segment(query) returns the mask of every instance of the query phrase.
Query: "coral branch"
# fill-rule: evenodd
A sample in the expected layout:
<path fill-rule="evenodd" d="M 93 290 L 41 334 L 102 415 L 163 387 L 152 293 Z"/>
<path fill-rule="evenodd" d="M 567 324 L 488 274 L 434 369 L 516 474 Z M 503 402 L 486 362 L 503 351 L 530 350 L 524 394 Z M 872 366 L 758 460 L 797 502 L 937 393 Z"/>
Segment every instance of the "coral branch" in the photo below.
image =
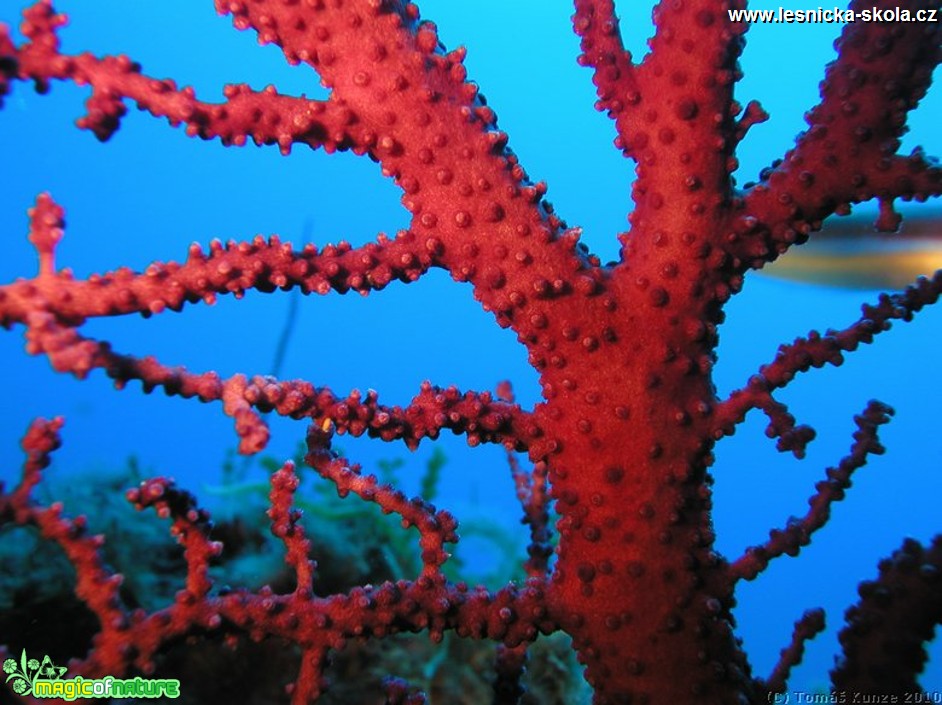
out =
<path fill-rule="evenodd" d="M 39 256 L 39 277 L 47 277 L 53 275 L 55 271 L 54 252 L 57 244 L 64 234 L 64 210 L 52 200 L 48 194 L 40 194 L 34 208 L 29 209 L 28 213 L 31 225 L 28 237 L 36 249 Z"/>
<path fill-rule="evenodd" d="M 352 115 L 346 108 L 331 101 L 318 101 L 279 95 L 273 85 L 258 93 L 245 85 L 228 85 L 224 90 L 226 101 L 215 105 L 197 101 L 192 87 L 177 89 L 175 81 L 154 79 L 140 73 L 140 66 L 124 55 L 98 58 L 86 53 L 75 56 L 60 53 L 56 29 L 66 23 L 65 16 L 54 12 L 49 2 L 39 2 L 25 12 L 22 31 L 31 40 L 17 50 L 9 48 L 1 54 L 16 68 L 5 73 L 16 78 L 33 80 L 41 92 L 46 92 L 51 80 L 69 81 L 92 87 L 92 93 L 86 103 L 87 114 L 78 120 L 78 127 L 92 131 L 100 141 L 107 141 L 118 128 L 126 109 L 123 101 L 129 98 L 156 117 L 166 117 L 172 126 L 184 124 L 188 135 L 209 139 L 219 137 L 223 144 L 242 146 L 250 137 L 258 145 L 277 144 L 284 155 L 294 144 L 301 143 L 315 149 L 321 147 L 330 152 L 352 148 L 362 155 L 368 146 L 357 142 L 351 130 Z"/>
<path fill-rule="evenodd" d="M 523 522 L 529 526 L 530 542 L 527 548 L 528 558 L 524 567 L 528 576 L 535 577 L 545 576 L 548 572 L 548 562 L 553 551 L 550 543 L 551 531 L 549 525 L 548 469 L 545 461 L 537 461 L 529 472 L 522 468 L 516 456 L 508 449 L 507 459 L 519 503 L 523 511 Z M 514 395 L 510 383 L 505 381 L 498 386 L 498 397 L 503 401 L 514 403 Z"/>
<path fill-rule="evenodd" d="M 29 493 L 40 480 L 41 471 L 49 465 L 51 452 L 61 445 L 59 431 L 63 423 L 61 417 L 49 421 L 39 418 L 32 423 L 23 441 L 23 447 L 27 455 L 21 482 L 10 495 L 0 491 L 0 527 L 9 524 L 35 527 L 43 538 L 58 545 L 75 569 L 75 594 L 97 618 L 100 629 L 94 657 L 98 662 L 113 663 L 127 657 L 129 652 L 124 641 L 129 619 L 120 605 L 119 589 L 123 579 L 121 575 L 110 573 L 99 554 L 104 540 L 102 536 L 87 535 L 87 520 L 83 515 L 72 519 L 62 516 L 64 506 L 58 502 L 46 507 L 37 505 Z"/>
<path fill-rule="evenodd" d="M 845 654 L 831 675 L 835 688 L 878 695 L 898 695 L 921 692 L 916 677 L 921 673 L 927 660 L 924 644 L 931 639 L 936 625 L 942 623 L 942 536 L 936 536 L 928 549 L 913 539 L 907 539 L 899 550 L 879 564 L 879 576 L 876 580 L 863 582 L 859 587 L 860 601 L 846 612 L 847 625 L 839 635 Z"/>
<path fill-rule="evenodd" d="M 366 132 L 360 140 L 372 144 L 385 173 L 393 177 L 404 192 L 403 204 L 413 214 L 412 229 L 421 238 L 432 235 L 443 245 L 439 261 L 458 281 L 470 281 L 485 309 L 494 312 L 500 325 L 512 327 L 534 345 L 546 338 L 545 322 L 550 310 L 547 299 L 573 293 L 567 280 L 591 266 L 577 246 L 577 233 L 559 236 L 564 224 L 542 200 L 546 185 L 532 184 L 507 146 L 507 135 L 497 130 L 495 114 L 478 94 L 478 87 L 467 80 L 463 50 L 443 53 L 434 23 L 418 21 L 418 8 L 410 3 L 357 0 L 340 5 L 324 4 L 314 14 L 325 31 L 305 32 L 310 20 L 303 5 L 268 2 L 234 3 L 217 0 L 217 9 L 232 14 L 237 29 L 255 28 L 261 42 L 279 45 L 289 60 L 301 59 L 313 66 Z M 600 276 L 587 277 L 587 286 L 595 293 Z"/>
<path fill-rule="evenodd" d="M 841 331 L 828 330 L 824 336 L 812 333 L 805 339 L 796 340 L 793 344 L 781 346 L 774 362 L 760 369 L 760 374 L 767 379 L 770 389 L 782 388 L 798 373 L 827 364 L 838 366 L 843 362 L 843 353 L 853 351 L 861 344 L 871 344 L 874 336 L 890 329 L 893 320 L 911 321 L 915 313 L 937 301 L 942 290 L 942 272 L 937 272 L 931 279 L 920 277 L 914 284 L 898 294 L 881 294 L 876 306 L 866 305 L 862 307 L 863 317 L 855 323 Z"/>
<path fill-rule="evenodd" d="M 493 705 L 517 705 L 525 691 L 520 682 L 523 675 L 526 670 L 527 654 L 527 644 L 522 644 L 511 648 L 502 644 L 498 646 L 496 665 L 497 677 L 494 684 L 494 695 Z"/>
<path fill-rule="evenodd" d="M 271 480 L 271 506 L 268 513 L 272 523 L 272 533 L 284 543 L 286 550 L 286 561 L 293 567 L 296 577 L 295 592 L 302 595 L 313 595 L 313 580 L 315 565 L 309 558 L 311 546 L 304 534 L 304 529 L 300 524 L 301 512 L 291 508 L 295 492 L 300 482 L 294 470 L 294 464 L 289 461 L 273 474 Z"/>
<path fill-rule="evenodd" d="M 928 197 L 942 193 L 942 167 L 937 160 L 928 156 L 920 146 L 907 155 L 899 155 L 881 160 L 881 169 L 873 174 L 868 181 L 875 196 L 880 200 L 881 216 L 875 223 L 877 230 L 885 232 L 895 232 L 898 228 L 902 218 L 891 209 L 895 197 L 900 196 L 907 200 L 906 194 L 912 194 L 912 199 L 920 202 L 925 201 Z M 866 200 L 866 194 L 861 192 L 855 200 Z M 887 211 L 894 213 L 892 219 L 887 219 Z"/>
<path fill-rule="evenodd" d="M 730 174 L 736 167 L 733 157 L 736 129 L 734 118 L 741 108 L 732 99 L 732 86 L 739 76 L 737 59 L 741 51 L 743 25 L 730 19 L 727 9 L 740 7 L 739 1 L 723 6 L 705 0 L 679 5 L 660 3 L 654 10 L 656 33 L 649 43 L 651 50 L 633 73 L 638 89 L 625 93 L 618 127 L 620 147 L 637 162 L 637 178 L 633 186 L 634 209 L 630 216 L 632 232 L 620 236 L 623 262 L 652 259 L 666 266 L 694 246 L 694 231 L 717 230 L 725 219 L 720 206 L 731 189 Z M 669 48 L 679 47 L 684 58 L 682 62 L 665 61 Z M 636 238 L 633 234 L 642 231 L 660 233 L 656 240 Z M 695 245 L 699 249 L 722 244 L 718 241 Z M 623 276 L 635 278 L 634 272 L 626 269 Z M 701 224 L 691 227 L 691 216 Z"/>
<path fill-rule="evenodd" d="M 524 513 L 523 522 L 529 526 L 530 542 L 527 547 L 528 559 L 525 565 L 526 574 L 534 577 L 547 574 L 548 562 L 552 552 L 550 541 L 547 483 L 547 468 L 545 462 L 541 461 L 535 464 L 529 473 L 524 470 L 515 456 L 508 453 L 508 459 L 518 498 Z"/>
<path fill-rule="evenodd" d="M 917 105 L 931 83 L 932 71 L 939 61 L 942 26 L 937 22 L 857 22 L 846 25 L 838 44 L 838 59 L 829 66 L 821 86 L 821 102 L 806 115 L 809 129 L 799 137 L 795 147 L 745 197 L 743 218 L 750 221 L 751 234 L 738 239 L 729 250 L 755 269 L 772 260 L 797 240 L 797 234 L 818 228 L 825 217 L 854 203 L 877 197 L 890 203 L 897 198 L 922 200 L 942 193 L 942 169 L 920 157 L 911 161 L 898 157 L 899 139 L 905 128 L 907 113 Z M 894 6 L 889 0 L 873 3 L 861 0 L 850 3 L 853 11 L 868 8 L 892 11 Z M 907 6 L 913 12 L 922 9 L 939 10 L 938 0 L 922 0 Z"/>
<path fill-rule="evenodd" d="M 329 449 L 331 431 L 312 426 L 308 433 L 307 440 L 309 452 L 305 459 L 317 472 L 335 484 L 339 495 L 344 498 L 351 491 L 366 501 L 375 503 L 386 513 L 395 513 L 401 516 L 404 529 L 415 526 L 419 532 L 423 566 L 421 575 L 429 580 L 440 576 L 440 570 L 449 555 L 444 547 L 444 543 L 456 543 L 457 521 L 445 511 L 436 512 L 434 508 L 419 498 L 409 498 L 388 485 L 379 485 L 375 475 L 361 476 L 359 466 L 350 466 L 341 458 L 331 453 Z"/>
<path fill-rule="evenodd" d="M 760 368 L 759 374 L 751 377 L 746 387 L 732 392 L 728 398 L 717 405 L 714 417 L 716 423 L 714 434 L 717 439 L 731 434 L 750 409 L 761 409 L 768 413 L 773 422 L 770 428 L 770 436 L 801 430 L 799 438 L 811 440 L 806 427 L 795 427 L 793 418 L 784 415 L 785 407 L 772 400 L 771 392 L 786 386 L 800 373 L 829 364 L 838 366 L 843 363 L 843 353 L 854 351 L 861 344 L 871 344 L 875 335 L 890 330 L 893 320 L 910 321 L 923 307 L 935 303 L 942 292 L 942 270 L 929 279 L 922 277 L 899 294 L 881 294 L 876 306 L 862 305 L 863 317 L 843 330 L 829 330 L 823 335 L 813 330 L 807 338 L 797 339 L 791 344 L 780 346 L 774 361 Z"/>
<path fill-rule="evenodd" d="M 771 693 L 785 693 L 788 678 L 792 669 L 800 664 L 802 660 L 806 643 L 824 630 L 825 626 L 825 615 L 823 610 L 817 609 L 805 612 L 795 625 L 790 644 L 781 652 L 780 657 L 768 679 L 764 683 Z"/>
<path fill-rule="evenodd" d="M 596 86 L 599 99 L 596 105 L 597 109 L 606 111 L 616 121 L 619 137 L 619 146 L 627 150 L 629 137 L 627 124 L 619 124 L 626 103 L 635 103 L 640 97 L 631 55 L 623 45 L 613 2 L 606 0 L 575 0 L 575 13 L 572 18 L 575 31 L 581 38 L 582 53 L 578 59 L 580 64 L 594 69 L 593 81 Z"/>
<path fill-rule="evenodd" d="M 731 434 L 736 425 L 744 419 L 746 412 L 750 409 L 759 409 L 766 414 L 770 422 L 766 429 L 766 435 L 770 438 L 778 438 L 777 449 L 782 452 L 791 451 L 798 458 L 804 457 L 805 447 L 816 435 L 814 429 L 805 425 L 797 425 L 794 417 L 788 410 L 787 406 L 773 398 L 767 379 L 760 374 L 752 377 L 745 389 L 734 392 L 728 400 L 719 405 L 716 417 L 717 422 L 724 425 L 719 427 L 716 434 L 717 438 Z"/>
<path fill-rule="evenodd" d="M 176 487 L 173 481 L 162 477 L 145 481 L 138 487 L 128 491 L 125 496 L 137 509 L 154 508 L 159 518 L 172 518 L 171 533 L 184 548 L 187 567 L 186 589 L 177 594 L 177 604 L 185 606 L 193 606 L 206 597 L 212 585 L 208 575 L 209 563 L 222 552 L 222 544 L 209 538 L 211 526 L 209 515 L 198 507 L 194 496 Z"/>
<path fill-rule="evenodd" d="M 743 140 L 751 127 L 767 121 L 769 116 L 758 101 L 753 100 L 747 104 L 743 113 L 736 123 L 735 140 L 737 144 Z"/>
<path fill-rule="evenodd" d="M 357 291 L 362 294 L 382 289 L 394 280 L 414 282 L 433 265 L 440 243 L 431 237 L 421 241 L 408 231 L 402 231 L 392 240 L 381 234 L 375 242 L 354 249 L 346 241 L 319 249 L 309 244 L 298 252 L 275 236 L 266 239 L 258 236 L 251 242 L 211 242 L 207 254 L 194 242 L 184 264 L 154 262 L 140 275 L 126 268 L 102 275 L 92 275 L 86 280 L 75 280 L 67 269 L 53 277 L 54 246 L 61 236 L 62 210 L 45 194 L 41 194 L 30 214 L 30 239 L 39 251 L 41 276 L 34 280 L 20 281 L 0 287 L 0 324 L 24 323 L 30 312 L 39 309 L 53 313 L 58 319 L 77 325 L 88 318 L 138 313 L 146 316 L 169 310 L 180 311 L 186 302 L 214 302 L 217 295 L 231 293 L 238 297 L 253 289 L 266 292 L 298 286 L 305 293 L 319 293 Z"/>
<path fill-rule="evenodd" d="M 292 705 L 303 705 L 316 701 L 327 685 L 323 673 L 328 664 L 328 650 L 323 647 L 309 647 L 302 650 L 300 671 L 295 683 L 289 684 L 286 690 L 291 696 Z"/>
<path fill-rule="evenodd" d="M 17 512 L 22 511 L 27 507 L 32 490 L 40 480 L 42 471 L 49 465 L 51 453 L 58 448 L 61 442 L 59 432 L 64 422 L 60 416 L 50 421 L 43 419 L 37 419 L 30 426 L 21 444 L 27 456 L 20 481 L 10 495 L 5 511 L 12 511 L 18 521 L 21 517 L 17 516 Z M 4 488 L 0 484 L 0 492 Z"/>
<path fill-rule="evenodd" d="M 213 595 L 207 569 L 210 561 L 221 553 L 223 545 L 208 538 L 211 525 L 208 514 L 197 506 L 194 498 L 165 478 L 148 479 L 126 496 L 139 510 L 150 506 L 162 517 L 172 519 L 171 531 L 183 546 L 187 570 L 186 584 L 169 607 L 147 614 L 141 610 L 130 613 L 123 607 L 117 590 L 123 578 L 106 570 L 99 553 L 103 538 L 84 536 L 85 519 L 63 519 L 61 505 L 39 507 L 28 495 L 58 442 L 59 419 L 33 423 L 23 442 L 28 457 L 22 484 L 10 494 L 0 493 L 0 525 L 36 525 L 43 537 L 60 544 L 77 573 L 76 594 L 98 618 L 99 626 L 93 649 L 84 661 L 71 663 L 69 668 L 90 677 L 109 675 L 120 677 L 133 667 L 152 673 L 158 652 L 177 639 L 211 633 L 248 634 L 257 640 L 276 636 L 297 644 L 303 652 L 300 672 L 292 689 L 292 703 L 307 703 L 317 696 L 325 685 L 323 673 L 329 651 L 341 648 L 347 639 L 405 631 L 429 630 L 434 640 L 441 640 L 444 630 L 455 630 L 464 637 L 495 639 L 515 648 L 555 628 L 541 607 L 545 583 L 533 579 L 522 588 L 511 585 L 496 593 L 447 583 L 438 568 L 445 559 L 444 542 L 457 540 L 453 518 L 363 477 L 327 452 L 328 433 L 313 427 L 310 437 L 312 464 L 344 494 L 350 491 L 402 516 L 404 522 L 419 527 L 425 567 L 416 580 L 364 587 L 326 598 L 314 598 L 308 588 L 311 568 L 306 558 L 307 543 L 296 524 L 298 515 L 289 505 L 298 481 L 289 463 L 272 477 L 272 532 L 285 541 L 288 551 L 285 561 L 295 569 L 298 581 L 295 591 L 285 595 L 276 594 L 267 586 L 253 593 L 242 589 Z"/>
<path fill-rule="evenodd" d="M 827 479 L 816 484 L 816 492 L 808 501 L 810 508 L 806 515 L 800 519 L 792 517 L 784 528 L 771 531 L 769 540 L 764 544 L 748 548 L 743 556 L 729 565 L 729 576 L 735 580 L 752 580 L 765 569 L 770 561 L 782 555 L 797 556 L 801 548 L 809 544 L 813 533 L 824 526 L 829 518 L 831 505 L 843 499 L 845 491 L 850 487 L 852 473 L 866 463 L 869 454 L 883 454 L 885 448 L 878 442 L 877 431 L 879 426 L 888 422 L 893 410 L 880 402 L 871 401 L 860 416 L 855 417 L 858 429 L 854 434 L 854 442 L 848 455 L 844 457 L 836 468 L 830 468 L 826 471 Z"/>
<path fill-rule="evenodd" d="M 130 380 L 140 380 L 146 393 L 159 386 L 169 395 L 198 399 L 203 402 L 222 401 L 226 414 L 235 419 L 242 454 L 256 453 L 267 445 L 269 433 L 266 423 L 257 412 L 275 412 L 295 419 L 310 418 L 320 421 L 331 421 L 339 431 L 358 436 L 364 434 L 387 441 L 402 440 L 413 449 L 423 437 L 437 438 L 442 428 L 465 435 L 472 446 L 484 442 L 504 443 L 516 450 L 526 450 L 526 438 L 540 435 L 540 430 L 531 416 L 515 405 L 492 400 L 489 393 L 460 392 L 455 386 L 443 390 L 424 382 L 419 393 L 406 408 L 378 404 L 378 393 L 369 389 L 364 397 L 357 389 L 345 398 L 337 398 L 329 388 L 319 388 L 305 381 L 280 381 L 268 376 L 247 377 L 240 374 L 222 380 L 215 372 L 193 373 L 182 367 L 167 367 L 151 356 L 140 358 L 113 352 L 110 345 L 83 337 L 75 329 L 60 325 L 51 314 L 34 312 L 27 319 L 27 349 L 32 354 L 46 354 L 55 369 L 84 378 L 92 369 L 103 369 L 120 389 Z"/>

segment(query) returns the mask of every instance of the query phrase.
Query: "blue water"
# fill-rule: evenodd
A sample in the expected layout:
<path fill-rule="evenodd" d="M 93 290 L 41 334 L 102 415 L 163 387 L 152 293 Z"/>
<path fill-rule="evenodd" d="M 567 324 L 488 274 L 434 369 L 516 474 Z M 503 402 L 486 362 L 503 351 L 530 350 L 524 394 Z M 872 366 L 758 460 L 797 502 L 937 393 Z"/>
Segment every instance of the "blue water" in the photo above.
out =
<path fill-rule="evenodd" d="M 44 98 L 18 83 L 0 115 L 3 187 L 0 191 L 0 231 L 4 239 L 0 282 L 35 274 L 36 258 L 26 238 L 26 208 L 46 189 L 67 209 L 68 231 L 57 252 L 58 263 L 80 276 L 125 265 L 142 270 L 151 260 L 183 259 L 189 243 L 276 233 L 293 242 L 364 242 L 408 225 L 397 191 L 369 159 L 297 150 L 286 160 L 273 148 L 226 149 L 193 139 L 132 108 L 119 133 L 106 146 L 73 127 L 86 91 L 59 84 Z M 850 446 L 853 418 L 873 396 L 896 406 L 898 416 L 881 433 L 889 452 L 860 471 L 846 500 L 834 508 L 832 520 L 799 559 L 778 559 L 764 576 L 740 589 L 739 629 L 758 676 L 768 673 L 789 637 L 793 621 L 808 607 L 825 606 L 831 628 L 810 645 L 806 663 L 793 674 L 793 688 L 822 686 L 836 650 L 836 628 L 860 578 L 874 577 L 878 558 L 888 555 L 908 534 L 925 541 L 940 529 L 937 500 L 942 492 L 942 438 L 935 425 L 942 370 L 938 362 L 942 307 L 922 314 L 850 356 L 844 368 L 807 373 L 782 395 L 800 421 L 814 425 L 820 433 L 803 462 L 778 454 L 763 434 L 764 420 L 755 416 L 716 450 L 716 526 L 720 550 L 732 557 L 806 509 L 806 500 L 826 467 L 837 462 Z M 468 75 L 478 82 L 531 177 L 549 183 L 548 197 L 568 223 L 584 227 L 584 239 L 604 260 L 616 257 L 616 233 L 624 229 L 633 167 L 610 145 L 615 133 L 608 119 L 595 111 L 590 72 L 575 65 L 579 42 L 570 32 L 568 4 L 518 0 L 486 13 L 478 2 L 440 0 L 420 3 L 425 17 L 435 20 L 448 48 L 466 43 Z M 304 298 L 282 373 L 345 391 L 374 388 L 387 403 L 407 404 L 423 380 L 481 390 L 510 378 L 521 402 L 531 406 L 538 397 L 536 376 L 512 333 L 499 329 L 471 298 L 470 289 L 435 271 L 409 287 L 397 285 L 365 299 L 355 295 Z M 0 337 L 5 402 L 0 407 L 0 451 L 5 479 L 16 475 L 18 439 L 32 416 L 65 415 L 64 443 L 52 472 L 105 471 L 135 455 L 150 473 L 171 474 L 196 491 L 216 482 L 225 453 L 235 445 L 231 421 L 217 407 L 140 393 L 136 383 L 119 394 L 99 372 L 83 383 L 51 372 L 47 360 L 26 357 L 18 329 Z M 204 2 L 128 3 L 58 2 L 74 21 L 62 34 L 65 51 L 128 52 L 149 74 L 193 85 L 203 100 L 219 100 L 223 83 L 276 84 L 281 92 L 323 95 L 311 70 L 286 66 L 277 48 L 257 48 L 253 34 L 236 32 Z M 290 296 L 250 294 L 242 302 L 224 298 L 214 307 L 190 306 L 180 315 L 89 322 L 84 332 L 111 340 L 118 351 L 146 355 L 198 371 L 269 373 Z M 815 98 L 824 62 L 833 57 L 834 26 L 754 27 L 749 36 L 738 100 L 761 99 L 773 120 L 754 128 L 740 149 L 740 182 L 748 181 L 791 144 Z M 716 377 L 721 395 L 742 384 L 777 348 L 813 328 L 847 326 L 876 295 L 786 284 L 753 277 L 728 309 Z M 500 517 L 519 535 L 518 514 L 502 448 L 467 448 L 460 438 L 442 440 L 449 459 L 441 504 L 461 517 Z M 406 491 L 416 491 L 428 443 L 413 458 L 400 446 L 340 439 L 343 449 L 368 468 L 381 459 L 403 457 L 418 470 L 404 480 Z M 903 149 L 923 144 L 931 155 L 942 153 L 937 124 L 942 111 L 938 89 L 913 116 Z M 275 422 L 270 452 L 288 456 L 304 434 L 303 424 Z M 650 26 L 648 10 L 625 8 L 627 41 L 639 54 Z M 942 653 L 938 650 L 922 685 L 942 690 Z M 0 21 L 16 24 L 20 0 L 0 6 Z"/>

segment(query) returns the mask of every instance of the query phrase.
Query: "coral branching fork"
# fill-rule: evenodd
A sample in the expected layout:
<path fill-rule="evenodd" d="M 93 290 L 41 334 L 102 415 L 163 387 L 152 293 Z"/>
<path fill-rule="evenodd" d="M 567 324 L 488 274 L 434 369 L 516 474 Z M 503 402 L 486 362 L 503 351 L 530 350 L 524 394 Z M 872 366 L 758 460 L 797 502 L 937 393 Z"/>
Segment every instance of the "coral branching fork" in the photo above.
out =
<path fill-rule="evenodd" d="M 101 623 L 89 651 L 73 668 L 84 674 L 149 672 L 165 645 L 187 635 L 240 634 L 293 641 L 303 656 L 292 689 L 294 703 L 311 702 L 327 687 L 322 671 L 331 653 L 350 639 L 378 639 L 395 632 L 455 633 L 499 642 L 496 702 L 516 702 L 528 644 L 558 629 L 569 635 L 597 704 L 762 702 L 779 689 L 824 619 L 814 610 L 797 621 L 794 640 L 771 675 L 756 677 L 735 635 L 732 613 L 736 585 L 808 544 L 869 454 L 881 452 L 876 432 L 891 410 L 874 401 L 858 416 L 852 449 L 815 488 L 808 511 L 732 561 L 714 551 L 709 470 L 713 448 L 754 409 L 766 414 L 780 449 L 800 456 L 814 432 L 797 423 L 776 394 L 800 373 L 830 364 L 938 299 L 942 273 L 865 307 L 858 322 L 791 342 L 728 398 L 718 398 L 711 375 L 724 304 L 742 288 L 744 275 L 813 237 L 824 219 L 862 201 L 880 200 L 879 228 L 896 228 L 895 199 L 923 201 L 942 192 L 942 170 L 921 151 L 898 153 L 908 114 L 926 92 L 941 51 L 939 22 L 853 23 L 844 28 L 804 131 L 790 150 L 744 190 L 734 185 L 737 144 L 765 112 L 753 101 L 743 109 L 733 97 L 746 23 L 730 18 L 740 2 L 669 0 L 657 5 L 650 53 L 637 62 L 623 46 L 612 1 L 576 0 L 573 23 L 598 92 L 598 107 L 614 119 L 617 146 L 636 166 L 630 221 L 617 262 L 603 265 L 544 201 L 545 185 L 531 182 L 475 84 L 467 80 L 461 48 L 448 53 L 414 4 L 392 0 L 216 0 L 217 10 L 281 48 L 289 63 L 310 65 L 332 93 L 325 101 L 229 85 L 222 103 L 205 103 L 173 81 L 148 76 L 129 57 L 61 53 L 57 32 L 66 19 L 43 1 L 26 10 L 21 45 L 0 29 L 0 92 L 29 80 L 42 92 L 58 79 L 91 88 L 80 126 L 106 141 L 116 132 L 129 101 L 193 135 L 231 145 L 277 145 L 285 154 L 296 145 L 368 155 L 394 180 L 413 219 L 407 231 L 355 248 L 344 243 L 295 250 L 275 238 L 191 248 L 185 263 L 154 263 L 141 274 L 125 269 L 80 280 L 54 263 L 54 249 L 63 231 L 63 210 L 46 194 L 32 208 L 29 237 L 39 253 L 39 274 L 0 287 L 0 322 L 26 330 L 28 352 L 46 355 L 55 369 L 81 377 L 100 369 L 122 387 L 131 379 L 178 396 L 218 403 L 234 419 L 242 452 L 258 452 L 269 436 L 259 411 L 310 420 L 308 464 L 344 492 L 378 504 L 418 531 L 424 567 L 410 579 L 315 598 L 316 575 L 292 499 L 298 480 L 290 463 L 272 476 L 270 520 L 297 578 L 293 593 L 215 591 L 206 567 L 220 549 L 191 495 L 158 477 L 127 493 L 131 502 L 169 517 L 186 552 L 187 578 L 173 605 L 153 613 L 130 611 L 120 604 L 118 582 L 98 557 L 100 538 L 85 536 L 83 519 L 65 519 L 58 505 L 43 506 L 30 494 L 58 441 L 59 420 L 34 422 L 23 443 L 28 457 L 23 479 L 0 499 L 0 523 L 32 526 L 61 546 L 77 570 L 76 592 Z M 498 325 L 514 330 L 539 375 L 543 400 L 527 410 L 508 397 L 425 385 L 406 408 L 381 405 L 376 394 L 339 396 L 307 382 L 193 372 L 118 352 L 80 332 L 88 318 L 173 311 L 223 295 L 299 288 L 305 293 L 374 292 L 397 280 L 411 283 L 435 266 L 470 287 Z M 442 574 L 446 543 L 457 540 L 455 519 L 362 473 L 330 450 L 330 435 L 340 431 L 414 445 L 447 429 L 475 443 L 497 443 L 529 454 L 533 473 L 517 470 L 521 498 L 533 531 L 526 581 L 496 591 L 452 583 Z M 897 692 L 913 686 L 926 658 L 921 646 L 940 617 L 942 540 L 925 548 L 909 540 L 862 589 L 841 638 L 845 656 L 832 675 L 835 687 L 862 692 Z M 422 701 L 398 679 L 387 685 L 388 702 Z M 556 558 L 549 560 L 548 497 L 558 513 Z M 938 10 L 938 1 L 916 0 L 911 10 Z"/>

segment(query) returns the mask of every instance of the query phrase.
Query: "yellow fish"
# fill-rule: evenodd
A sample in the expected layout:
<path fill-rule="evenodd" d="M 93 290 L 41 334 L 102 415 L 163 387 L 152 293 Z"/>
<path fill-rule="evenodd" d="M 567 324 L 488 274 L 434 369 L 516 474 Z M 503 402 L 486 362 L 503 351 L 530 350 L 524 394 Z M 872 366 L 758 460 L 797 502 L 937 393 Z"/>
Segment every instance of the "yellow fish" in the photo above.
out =
<path fill-rule="evenodd" d="M 935 271 L 942 268 L 942 213 L 904 217 L 898 233 L 876 233 L 873 224 L 873 217 L 858 216 L 839 218 L 828 221 L 820 232 L 812 233 L 808 242 L 792 248 L 784 255 L 760 271 L 767 276 L 792 281 L 852 289 L 886 290 L 903 288 L 914 281 L 918 275 L 931 276 Z"/>

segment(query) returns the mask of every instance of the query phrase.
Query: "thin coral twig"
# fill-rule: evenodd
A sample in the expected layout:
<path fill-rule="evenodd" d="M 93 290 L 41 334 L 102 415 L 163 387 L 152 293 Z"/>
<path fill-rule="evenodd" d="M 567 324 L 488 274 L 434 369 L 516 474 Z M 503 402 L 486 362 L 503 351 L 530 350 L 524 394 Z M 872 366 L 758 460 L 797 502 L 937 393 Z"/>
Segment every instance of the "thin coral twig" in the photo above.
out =
<path fill-rule="evenodd" d="M 788 646 L 782 650 L 779 659 L 765 683 L 765 687 L 772 693 L 784 693 L 791 670 L 800 664 L 803 658 L 806 643 L 825 629 L 825 615 L 823 609 L 813 609 L 805 612 L 795 624 L 791 640 Z"/>
<path fill-rule="evenodd" d="M 751 377 L 747 386 L 733 392 L 724 400 L 717 404 L 714 415 L 714 435 L 717 440 L 731 434 L 751 409 L 763 409 L 773 421 L 773 436 L 792 429 L 803 428 L 794 426 L 794 419 L 784 416 L 785 407 L 772 400 L 771 392 L 785 387 L 800 373 L 827 365 L 840 366 L 844 361 L 844 353 L 856 350 L 859 345 L 871 343 L 875 335 L 890 330 L 893 320 L 910 321 L 921 309 L 936 302 L 942 292 L 942 269 L 931 278 L 921 277 L 899 294 L 881 294 L 876 305 L 864 304 L 862 317 L 843 330 L 828 330 L 823 336 L 816 331 L 787 345 L 780 346 L 773 361 L 761 367 L 758 374 Z"/>
<path fill-rule="evenodd" d="M 214 104 L 198 101 L 191 87 L 178 89 L 174 81 L 156 79 L 142 74 L 140 66 L 125 55 L 96 57 L 89 53 L 70 55 L 60 53 L 57 29 L 65 23 L 65 15 L 57 14 L 48 3 L 38 3 L 24 13 L 23 32 L 30 40 L 17 50 L 5 52 L 15 78 L 34 80 L 40 90 L 46 90 L 51 80 L 69 81 L 91 87 L 92 93 L 86 102 L 87 114 L 78 121 L 78 127 L 92 131 L 102 141 L 109 139 L 119 127 L 121 119 L 126 112 L 124 100 L 132 100 L 156 117 L 166 117 L 172 126 L 185 125 L 187 134 L 205 139 L 219 138 L 223 144 L 241 146 L 250 138 L 258 145 L 277 144 L 286 155 L 294 144 L 304 144 L 314 149 L 323 148 L 329 152 L 353 148 L 359 154 L 367 153 L 368 146 L 358 142 L 351 128 L 354 119 L 349 109 L 331 100 L 322 101 L 279 94 L 272 85 L 261 91 L 254 91 L 246 85 L 227 85 L 224 90 L 226 101 Z"/>
<path fill-rule="evenodd" d="M 768 541 L 761 545 L 748 548 L 742 556 L 729 565 L 729 577 L 735 580 L 751 580 L 764 571 L 770 561 L 782 555 L 796 556 L 801 548 L 809 544 L 813 533 L 823 527 L 829 518 L 832 504 L 843 499 L 846 490 L 850 487 L 852 474 L 866 463 L 870 454 L 883 454 L 884 448 L 879 442 L 877 434 L 879 426 L 887 423 L 893 410 L 881 402 L 871 401 L 863 413 L 855 418 L 858 428 L 854 435 L 854 442 L 849 453 L 840 461 L 839 465 L 826 471 L 827 479 L 816 484 L 816 492 L 808 501 L 810 508 L 803 518 L 790 518 L 785 528 L 772 530 Z"/>

